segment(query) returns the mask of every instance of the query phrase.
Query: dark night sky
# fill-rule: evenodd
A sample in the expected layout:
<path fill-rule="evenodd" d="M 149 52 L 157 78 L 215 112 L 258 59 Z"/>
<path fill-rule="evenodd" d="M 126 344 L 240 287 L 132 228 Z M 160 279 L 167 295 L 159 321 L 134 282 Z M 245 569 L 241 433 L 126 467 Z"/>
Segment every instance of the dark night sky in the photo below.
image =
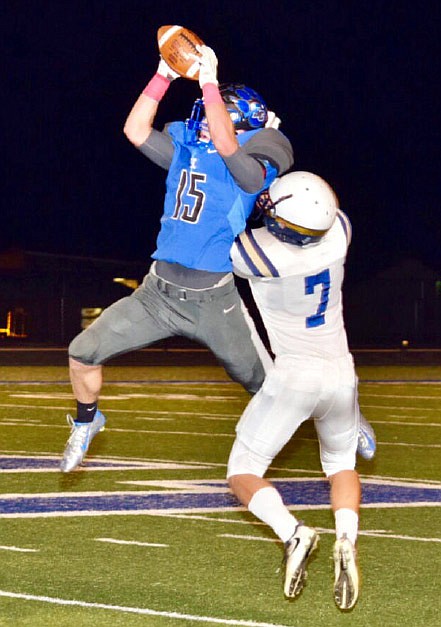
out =
<path fill-rule="evenodd" d="M 3 153 L 1 250 L 14 246 L 29 250 L 129 260 L 149 260 L 157 233 L 164 189 L 164 173 L 138 153 L 123 136 L 122 127 L 131 106 L 157 67 L 156 29 L 163 24 L 181 23 L 197 32 L 218 53 L 220 81 L 242 81 L 258 90 L 283 121 L 281 129 L 293 141 L 297 169 L 314 171 L 332 183 L 355 229 L 348 270 L 356 277 L 366 276 L 405 256 L 413 256 L 441 271 L 439 86 L 440 78 L 440 3 L 375 0 L 299 0 L 263 2 L 136 0 L 27 0 L 3 0 L 1 24 Z M 160 107 L 157 123 L 187 117 L 200 90 L 196 82 L 180 80 L 173 84 Z"/>

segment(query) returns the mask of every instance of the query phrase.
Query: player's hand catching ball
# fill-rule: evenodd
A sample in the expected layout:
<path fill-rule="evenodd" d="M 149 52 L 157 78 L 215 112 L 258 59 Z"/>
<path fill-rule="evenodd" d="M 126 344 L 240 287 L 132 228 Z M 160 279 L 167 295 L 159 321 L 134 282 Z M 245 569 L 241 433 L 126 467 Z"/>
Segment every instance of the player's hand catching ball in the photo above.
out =
<path fill-rule="evenodd" d="M 265 128 L 271 128 L 278 129 L 281 123 L 281 120 L 276 115 L 273 111 L 268 111 L 268 119 L 265 125 Z"/>
<path fill-rule="evenodd" d="M 172 81 L 180 77 L 180 75 L 171 68 L 170 67 L 162 57 L 161 55 L 160 57 L 160 61 L 157 69 L 157 73 L 166 78 L 171 82 Z"/>
<path fill-rule="evenodd" d="M 198 45 L 197 49 L 200 54 L 199 61 L 200 65 L 199 72 L 199 84 L 201 88 L 208 83 L 212 83 L 218 86 L 217 73 L 217 69 L 218 61 L 214 50 L 205 45 Z"/>

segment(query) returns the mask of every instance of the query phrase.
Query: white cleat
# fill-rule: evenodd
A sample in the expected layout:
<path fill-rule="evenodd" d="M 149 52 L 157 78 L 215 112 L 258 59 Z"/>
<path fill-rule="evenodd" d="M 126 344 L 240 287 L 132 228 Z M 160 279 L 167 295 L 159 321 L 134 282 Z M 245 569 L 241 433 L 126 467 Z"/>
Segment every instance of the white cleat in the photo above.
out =
<path fill-rule="evenodd" d="M 284 593 L 287 598 L 293 598 L 300 594 L 304 586 L 307 576 L 307 563 L 312 553 L 317 546 L 319 539 L 319 534 L 313 529 L 299 522 L 293 535 L 285 544 L 285 561 L 286 567 L 285 574 Z"/>
<path fill-rule="evenodd" d="M 334 597 L 336 605 L 342 610 L 349 610 L 354 606 L 358 598 L 359 588 L 359 576 L 356 555 L 356 550 L 348 538 L 345 533 L 342 538 L 336 541 L 334 545 L 333 554 L 335 572 L 334 591 Z"/>

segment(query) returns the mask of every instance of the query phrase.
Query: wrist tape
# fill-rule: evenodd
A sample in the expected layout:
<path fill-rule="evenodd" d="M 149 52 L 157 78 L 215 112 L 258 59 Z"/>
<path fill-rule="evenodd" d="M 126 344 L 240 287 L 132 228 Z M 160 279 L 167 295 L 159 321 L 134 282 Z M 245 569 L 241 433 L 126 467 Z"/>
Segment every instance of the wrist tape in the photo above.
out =
<path fill-rule="evenodd" d="M 158 102 L 161 100 L 168 89 L 170 85 L 170 81 L 165 77 L 157 73 L 156 73 L 144 89 L 142 93 L 147 96 Z"/>
<path fill-rule="evenodd" d="M 204 104 L 223 103 L 222 97 L 220 93 L 219 89 L 217 85 L 213 83 L 206 83 L 202 88 Z"/>

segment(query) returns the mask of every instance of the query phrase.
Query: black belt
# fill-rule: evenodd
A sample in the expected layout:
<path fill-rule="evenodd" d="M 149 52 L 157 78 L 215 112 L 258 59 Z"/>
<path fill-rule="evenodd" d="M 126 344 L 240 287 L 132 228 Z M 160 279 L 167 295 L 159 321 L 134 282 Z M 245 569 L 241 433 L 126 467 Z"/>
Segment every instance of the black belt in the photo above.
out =
<path fill-rule="evenodd" d="M 181 301 L 186 301 L 190 300 L 202 302 L 213 300 L 215 298 L 228 293 L 232 291 L 232 285 L 233 279 L 229 280 L 225 285 L 203 289 L 195 289 L 180 287 L 171 283 L 170 283 L 159 277 L 155 277 L 155 282 L 159 291 L 167 295 L 167 296 L 175 298 Z"/>

